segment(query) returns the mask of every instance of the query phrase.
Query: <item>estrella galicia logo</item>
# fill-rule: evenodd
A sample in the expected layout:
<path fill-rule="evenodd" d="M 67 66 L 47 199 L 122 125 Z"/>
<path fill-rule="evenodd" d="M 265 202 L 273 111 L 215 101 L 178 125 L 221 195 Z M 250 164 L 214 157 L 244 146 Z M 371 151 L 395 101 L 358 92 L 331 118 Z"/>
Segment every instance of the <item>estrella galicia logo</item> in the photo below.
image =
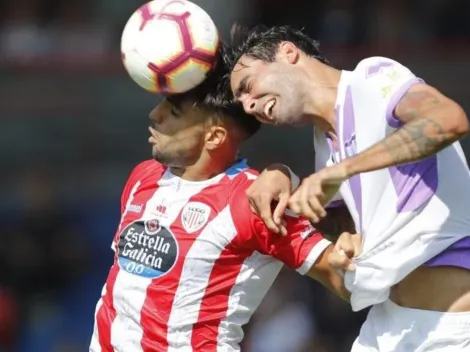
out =
<path fill-rule="evenodd" d="M 152 219 L 150 220 L 138 220 L 130 224 L 121 232 L 118 244 L 118 262 L 120 267 L 126 271 L 132 274 L 148 278 L 156 278 L 164 275 L 172 269 L 176 262 L 178 254 L 178 245 L 174 236 L 170 230 L 165 227 L 161 226 L 158 220 Z"/>

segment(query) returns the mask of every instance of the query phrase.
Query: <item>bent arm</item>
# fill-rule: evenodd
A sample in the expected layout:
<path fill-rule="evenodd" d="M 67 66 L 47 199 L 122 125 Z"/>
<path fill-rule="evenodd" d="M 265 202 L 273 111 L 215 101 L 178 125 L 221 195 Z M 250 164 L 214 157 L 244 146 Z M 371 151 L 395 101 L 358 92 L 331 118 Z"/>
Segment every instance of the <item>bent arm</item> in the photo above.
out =
<path fill-rule="evenodd" d="M 459 104 L 448 98 L 431 86 L 424 84 L 417 84 L 409 89 L 396 106 L 394 112 L 394 117 L 404 125 L 381 141 L 368 149 L 342 162 L 348 176 L 351 177 L 359 173 L 372 171 L 406 163 L 417 161 L 433 155 L 464 136 L 469 131 L 469 125 L 466 114 Z"/>
<path fill-rule="evenodd" d="M 337 273 L 330 265 L 328 262 L 328 257 L 330 253 L 334 250 L 334 245 L 330 244 L 318 258 L 314 265 L 310 269 L 307 273 L 309 277 L 317 281 L 327 288 L 336 295 L 345 301 L 349 302 L 350 298 L 350 293 L 344 285 L 344 281 L 342 276 Z"/>

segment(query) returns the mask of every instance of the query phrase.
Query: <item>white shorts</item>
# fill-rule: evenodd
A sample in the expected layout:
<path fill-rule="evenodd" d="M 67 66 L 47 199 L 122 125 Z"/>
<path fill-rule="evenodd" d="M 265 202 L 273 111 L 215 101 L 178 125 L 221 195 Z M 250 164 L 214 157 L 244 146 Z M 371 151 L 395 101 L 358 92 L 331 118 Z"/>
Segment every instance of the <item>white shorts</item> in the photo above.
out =
<path fill-rule="evenodd" d="M 427 352 L 431 351 L 450 352 L 470 352 L 470 312 L 458 313 L 446 313 L 406 308 L 397 305 L 389 300 L 381 304 L 372 307 L 358 337 L 354 343 L 351 352 Z"/>

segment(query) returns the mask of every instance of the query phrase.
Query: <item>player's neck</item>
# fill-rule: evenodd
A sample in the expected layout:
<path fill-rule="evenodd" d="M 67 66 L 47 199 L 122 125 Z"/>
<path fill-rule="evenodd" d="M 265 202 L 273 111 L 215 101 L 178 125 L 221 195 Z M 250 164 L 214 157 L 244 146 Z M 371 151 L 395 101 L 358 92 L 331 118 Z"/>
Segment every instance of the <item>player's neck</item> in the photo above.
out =
<path fill-rule="evenodd" d="M 236 162 L 237 158 L 237 154 L 235 153 L 227 157 L 223 157 L 207 155 L 203 155 L 192 165 L 185 167 L 170 167 L 171 173 L 187 181 L 198 182 L 208 180 L 224 172 L 232 165 Z"/>
<path fill-rule="evenodd" d="M 309 72 L 307 84 L 307 92 L 309 92 L 305 106 L 305 111 L 309 117 L 310 123 L 318 127 L 325 132 L 329 133 L 336 134 L 336 119 L 335 108 L 339 85 L 341 77 L 341 71 L 315 60 L 311 62 L 311 68 Z"/>

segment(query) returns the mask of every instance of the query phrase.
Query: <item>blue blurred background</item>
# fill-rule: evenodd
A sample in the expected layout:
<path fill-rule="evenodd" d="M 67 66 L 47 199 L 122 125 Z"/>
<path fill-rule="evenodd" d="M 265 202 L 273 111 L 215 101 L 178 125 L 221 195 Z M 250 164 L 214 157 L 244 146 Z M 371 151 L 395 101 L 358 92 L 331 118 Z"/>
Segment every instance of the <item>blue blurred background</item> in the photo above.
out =
<path fill-rule="evenodd" d="M 143 1 L 80 0 L 15 0 L 0 2 L 0 154 L 2 169 L 0 178 L 0 351 L 25 352 L 71 352 L 87 350 L 92 330 L 94 307 L 112 261 L 111 241 L 118 221 L 120 192 L 132 167 L 150 155 L 147 137 L 148 113 L 160 98 L 142 90 L 127 76 L 120 62 L 119 43 L 121 31 L 127 19 Z M 321 41 L 325 52 L 333 64 L 349 70 L 362 58 L 376 55 L 392 57 L 413 69 L 416 73 L 470 110 L 470 91 L 467 87 L 470 79 L 470 1 L 466 0 L 288 0 L 194 0 L 211 14 L 225 38 L 234 20 L 246 24 L 291 24 L 305 29 Z M 352 314 L 348 305 L 329 294 L 316 283 L 285 269 L 248 326 L 243 350 L 249 352 L 347 352 L 366 312 Z M 280 130 L 264 126 L 262 131 L 245 145 L 243 152 L 257 169 L 276 161 L 286 162 L 302 175 L 313 172 L 312 129 Z M 470 145 L 464 142 L 465 150 L 470 152 Z"/>

